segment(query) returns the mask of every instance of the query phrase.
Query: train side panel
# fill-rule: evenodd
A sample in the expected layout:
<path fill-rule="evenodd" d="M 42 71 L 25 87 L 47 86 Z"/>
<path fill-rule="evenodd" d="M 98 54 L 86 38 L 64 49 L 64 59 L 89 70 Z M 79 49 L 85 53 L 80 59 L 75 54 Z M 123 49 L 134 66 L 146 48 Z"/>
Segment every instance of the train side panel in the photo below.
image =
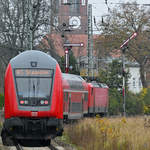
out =
<path fill-rule="evenodd" d="M 103 116 L 103 115 L 107 113 L 108 109 L 108 87 L 103 85 L 104 84 L 93 82 L 95 83 L 89 83 L 88 86 L 89 95 L 88 96 L 88 115 L 91 116 L 96 116 L 94 115 L 99 114 Z"/>
<path fill-rule="evenodd" d="M 94 88 L 95 100 L 95 112 L 98 113 L 106 113 L 107 112 L 108 102 L 108 88 Z"/>
<path fill-rule="evenodd" d="M 6 71 L 5 76 L 5 119 L 11 118 L 11 117 L 15 116 L 15 111 L 17 108 L 17 98 L 16 94 L 15 85 L 14 81 L 13 74 L 11 66 L 11 64 L 9 64 Z"/>

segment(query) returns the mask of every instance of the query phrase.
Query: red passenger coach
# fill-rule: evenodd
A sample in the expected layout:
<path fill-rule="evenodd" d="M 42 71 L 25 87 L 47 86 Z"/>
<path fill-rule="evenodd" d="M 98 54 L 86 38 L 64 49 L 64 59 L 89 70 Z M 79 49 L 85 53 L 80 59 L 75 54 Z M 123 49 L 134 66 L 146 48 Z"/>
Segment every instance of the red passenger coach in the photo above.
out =
<path fill-rule="evenodd" d="M 88 99 L 89 102 L 88 105 L 88 112 L 90 116 L 94 116 L 94 115 L 98 114 L 102 116 L 106 114 L 108 110 L 108 88 L 105 84 L 94 82 L 90 83 L 88 85 L 89 92 Z"/>
<path fill-rule="evenodd" d="M 82 77 L 77 75 L 69 74 L 63 74 L 63 85 L 64 103 L 64 119 L 79 119 L 83 117 L 84 115 L 88 113 L 88 85 Z"/>
<path fill-rule="evenodd" d="M 62 80 L 62 76 L 60 68 L 58 64 L 55 59 L 43 52 L 34 50 L 29 50 L 31 51 L 26 51 L 11 59 L 8 65 L 5 76 L 5 120 L 3 126 L 2 132 L 1 133 L 3 144 L 8 146 L 15 145 L 14 141 L 16 141 L 22 145 L 26 146 L 30 146 L 30 142 L 34 143 L 34 146 L 40 146 L 49 145 L 51 138 L 62 134 L 63 128 L 63 99 Z"/>

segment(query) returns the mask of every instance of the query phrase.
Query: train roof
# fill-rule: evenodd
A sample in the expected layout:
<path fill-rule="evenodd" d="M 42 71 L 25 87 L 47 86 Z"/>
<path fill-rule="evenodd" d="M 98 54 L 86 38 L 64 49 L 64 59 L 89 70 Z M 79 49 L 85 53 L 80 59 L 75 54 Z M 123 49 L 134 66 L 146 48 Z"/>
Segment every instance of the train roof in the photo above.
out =
<path fill-rule="evenodd" d="M 55 68 L 57 63 L 57 62 L 54 58 L 47 54 L 41 51 L 37 50 L 26 50 L 10 60 L 10 62 L 13 68 L 30 68 L 33 66 L 31 65 L 33 61 L 34 62 L 37 64 L 36 67 L 37 68 Z"/>
<path fill-rule="evenodd" d="M 63 73 L 62 75 L 63 81 L 63 89 L 72 90 L 82 91 L 87 90 L 87 85 L 85 81 L 82 77 L 78 75 L 70 74 Z"/>
<path fill-rule="evenodd" d="M 92 81 L 91 83 L 93 87 L 99 87 L 104 88 L 108 88 L 108 86 L 107 85 L 103 83 L 99 83 L 95 81 Z"/>
<path fill-rule="evenodd" d="M 67 80 L 78 81 L 83 81 L 81 82 L 85 81 L 81 76 L 72 74 L 62 73 L 62 75 L 63 79 Z"/>

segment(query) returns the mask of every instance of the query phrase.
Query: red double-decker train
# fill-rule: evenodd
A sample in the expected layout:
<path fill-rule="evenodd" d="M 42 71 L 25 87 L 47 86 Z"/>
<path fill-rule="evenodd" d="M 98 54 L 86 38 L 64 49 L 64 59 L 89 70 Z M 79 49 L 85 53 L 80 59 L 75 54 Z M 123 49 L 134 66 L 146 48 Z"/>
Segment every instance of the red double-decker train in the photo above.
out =
<path fill-rule="evenodd" d="M 62 135 L 63 129 L 63 121 L 73 120 L 82 118 L 85 116 L 93 116 L 96 114 L 104 115 L 103 114 L 107 113 L 108 105 L 108 87 L 104 85 L 93 82 L 88 84 L 81 76 L 70 74 L 62 74 L 59 66 L 56 60 L 47 54 L 43 52 L 34 50 L 30 50 L 22 53 L 10 60 L 5 75 L 5 119 L 3 124 L 3 128 L 1 133 L 3 144 L 7 146 L 11 146 L 16 144 L 16 142 L 24 146 L 45 146 L 49 145 L 51 139 L 57 136 Z"/>
<path fill-rule="evenodd" d="M 80 119 L 81 118 L 88 113 L 88 85 L 84 79 L 80 76 L 71 74 L 63 74 L 63 89 L 64 97 L 63 106 L 64 120 Z"/>

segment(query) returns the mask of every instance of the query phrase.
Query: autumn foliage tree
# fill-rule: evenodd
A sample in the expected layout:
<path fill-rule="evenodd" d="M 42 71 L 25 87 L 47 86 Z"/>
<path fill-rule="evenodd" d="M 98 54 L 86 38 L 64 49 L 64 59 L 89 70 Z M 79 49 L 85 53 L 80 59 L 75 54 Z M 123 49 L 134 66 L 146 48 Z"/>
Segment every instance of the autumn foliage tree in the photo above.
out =
<path fill-rule="evenodd" d="M 149 45 L 150 39 L 149 33 L 150 29 L 150 21 L 149 23 L 150 15 L 150 11 L 146 7 L 139 5 L 135 2 L 131 3 L 128 2 L 123 4 L 117 5 L 114 9 L 109 12 L 109 16 L 105 17 L 104 21 L 99 24 L 99 30 L 100 28 L 102 34 L 100 38 L 96 41 L 96 45 L 99 56 L 102 54 L 108 55 L 110 51 L 114 50 L 115 49 L 119 49 L 121 44 L 127 39 L 135 32 L 137 32 L 138 34 L 139 35 L 128 44 L 128 48 L 126 51 L 126 56 L 129 60 L 138 62 L 140 66 L 140 71 L 141 79 L 143 87 L 147 87 L 147 83 L 144 76 L 144 72 L 145 72 L 148 65 L 147 65 L 150 58 L 150 43 Z"/>

